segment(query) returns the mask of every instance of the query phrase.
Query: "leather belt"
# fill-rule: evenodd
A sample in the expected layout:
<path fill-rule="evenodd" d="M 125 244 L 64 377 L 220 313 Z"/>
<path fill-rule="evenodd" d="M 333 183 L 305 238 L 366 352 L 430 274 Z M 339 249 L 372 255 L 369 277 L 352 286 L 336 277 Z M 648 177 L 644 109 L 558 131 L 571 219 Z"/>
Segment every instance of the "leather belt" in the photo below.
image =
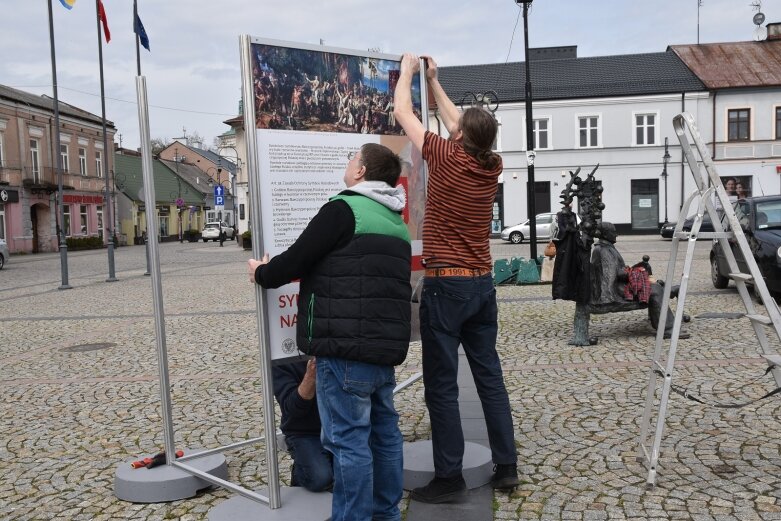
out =
<path fill-rule="evenodd" d="M 455 267 L 442 267 L 438 268 L 429 268 L 425 269 L 425 277 L 480 277 L 491 273 L 490 269 L 483 268 L 479 269 L 474 269 Z"/>

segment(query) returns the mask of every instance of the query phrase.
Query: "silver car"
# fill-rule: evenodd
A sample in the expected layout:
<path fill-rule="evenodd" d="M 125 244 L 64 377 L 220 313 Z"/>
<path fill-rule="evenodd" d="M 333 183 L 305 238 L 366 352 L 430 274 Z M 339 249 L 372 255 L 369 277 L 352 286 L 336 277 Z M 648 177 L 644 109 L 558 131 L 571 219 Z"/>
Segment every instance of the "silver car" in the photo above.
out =
<path fill-rule="evenodd" d="M 519 244 L 528 239 L 530 234 L 529 219 L 519 224 L 505 228 L 501 233 L 501 239 L 508 241 L 515 244 Z M 551 225 L 556 215 L 555 213 L 543 213 L 536 216 L 536 240 L 539 242 L 546 242 L 550 240 L 551 229 Z"/>
<path fill-rule="evenodd" d="M 0 268 L 1 270 L 9 259 L 10 255 L 9 249 L 5 240 L 0 238 Z"/>

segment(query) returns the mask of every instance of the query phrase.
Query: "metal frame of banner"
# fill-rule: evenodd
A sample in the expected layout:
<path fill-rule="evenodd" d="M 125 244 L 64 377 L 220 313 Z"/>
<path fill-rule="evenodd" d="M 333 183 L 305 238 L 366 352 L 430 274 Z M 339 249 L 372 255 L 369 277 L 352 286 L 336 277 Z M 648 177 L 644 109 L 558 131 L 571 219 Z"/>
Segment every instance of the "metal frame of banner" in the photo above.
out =
<path fill-rule="evenodd" d="M 157 347 L 166 464 L 273 509 L 281 508 L 277 435 L 275 421 L 270 352 L 267 348 L 269 340 L 266 293 L 259 285 L 255 285 L 256 319 L 259 336 L 259 353 L 264 414 L 264 433 L 274 432 L 275 436 L 262 436 L 176 458 L 172 417 L 172 407 L 166 339 L 160 262 L 157 235 L 149 231 L 157 230 L 157 218 L 153 205 L 146 205 L 146 217 L 154 311 L 155 331 Z M 266 450 L 268 497 L 189 465 L 188 461 L 266 441 Z M 253 96 L 251 47 L 252 37 L 243 34 L 240 38 L 240 45 L 245 135 L 247 154 L 246 160 L 251 201 L 250 214 L 255 216 L 252 236 L 253 258 L 263 258 L 263 240 L 261 222 L 260 188 L 253 180 L 258 172 L 255 114 Z M 153 178 L 146 77 L 139 75 L 136 79 L 145 201 L 156 201 Z M 393 388 L 395 393 L 402 391 L 422 378 L 422 373 L 418 372 Z M 428 114 L 428 105 L 425 93 L 425 82 L 421 80 L 422 114 Z M 356 51 L 344 50 L 352 55 Z M 336 52 L 340 49 L 329 49 Z"/>

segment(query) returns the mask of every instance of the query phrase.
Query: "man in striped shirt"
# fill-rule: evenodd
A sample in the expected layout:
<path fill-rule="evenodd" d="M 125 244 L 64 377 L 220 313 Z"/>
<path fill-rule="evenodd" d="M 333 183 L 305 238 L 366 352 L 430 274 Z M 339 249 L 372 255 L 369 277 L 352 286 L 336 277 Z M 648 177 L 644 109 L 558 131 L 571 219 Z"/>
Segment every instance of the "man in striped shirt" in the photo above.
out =
<path fill-rule="evenodd" d="M 469 108 L 461 115 L 438 82 L 436 62 L 426 56 L 426 78 L 450 136 L 446 139 L 427 131 L 414 114 L 411 99 L 411 80 L 419 70 L 419 57 L 406 53 L 402 58 L 400 75 L 395 92 L 394 113 L 397 121 L 428 163 L 428 191 L 423 228 L 423 260 L 426 268 L 420 311 L 425 396 L 432 427 L 432 440 L 435 477 L 428 485 L 412 490 L 411 498 L 424 502 L 439 503 L 456 499 L 467 489 L 462 474 L 464 442 L 458 405 L 458 346 L 462 345 L 466 353 L 483 408 L 495 470 L 491 483 L 497 489 L 512 489 L 518 484 L 517 459 L 510 406 L 496 349 L 497 321 L 496 295 L 492 280 L 489 236 L 492 211 L 502 167 L 502 159 L 491 150 L 497 131 L 496 119 L 482 108 Z"/>

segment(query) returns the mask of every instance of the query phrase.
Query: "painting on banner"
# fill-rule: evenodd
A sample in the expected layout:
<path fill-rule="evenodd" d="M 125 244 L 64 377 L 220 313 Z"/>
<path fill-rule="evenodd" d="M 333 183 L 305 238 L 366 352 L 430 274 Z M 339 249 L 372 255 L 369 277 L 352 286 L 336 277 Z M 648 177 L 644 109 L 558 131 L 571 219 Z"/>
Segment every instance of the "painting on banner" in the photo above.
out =
<path fill-rule="evenodd" d="M 378 143 L 388 147 L 401 157 L 403 169 L 400 181 L 407 193 L 407 205 L 402 212 L 412 240 L 414 286 L 421 277 L 422 225 L 425 202 L 425 169 L 421 155 L 412 145 L 393 117 L 393 93 L 400 70 L 399 56 L 252 38 L 251 46 L 253 98 L 251 108 L 254 118 L 258 160 L 257 180 L 261 195 L 261 222 L 265 252 L 273 256 L 282 252 L 294 242 L 323 204 L 345 188 L 343 178 L 349 154 L 359 150 L 364 143 Z M 298 282 L 267 292 L 270 347 L 273 361 L 299 355 L 295 340 L 296 336 Z M 413 83 L 413 105 L 420 118 L 421 98 L 425 88 L 419 79 Z M 417 304 L 413 310 L 413 339 L 419 339 Z"/>

